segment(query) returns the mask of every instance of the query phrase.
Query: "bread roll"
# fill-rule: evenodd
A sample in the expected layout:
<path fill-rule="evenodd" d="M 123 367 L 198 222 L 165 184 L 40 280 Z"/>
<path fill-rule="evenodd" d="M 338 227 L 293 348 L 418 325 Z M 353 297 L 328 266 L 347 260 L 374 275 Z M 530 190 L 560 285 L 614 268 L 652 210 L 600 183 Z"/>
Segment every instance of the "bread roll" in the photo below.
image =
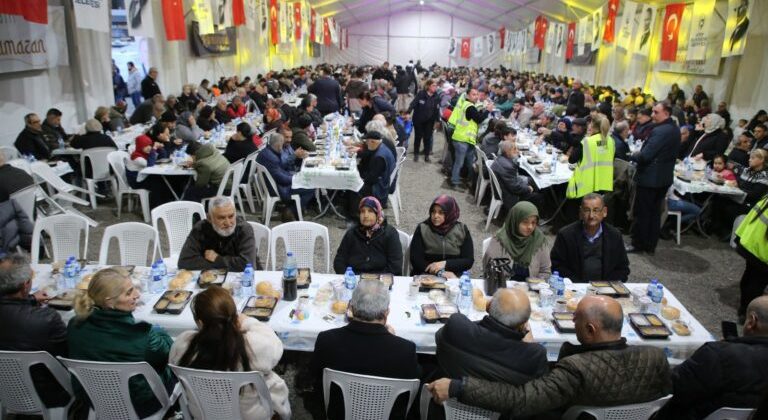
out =
<path fill-rule="evenodd" d="M 478 288 L 473 288 L 472 295 L 472 300 L 474 308 L 477 311 L 484 312 L 486 309 L 486 301 L 484 293 Z"/>
<path fill-rule="evenodd" d="M 184 289 L 187 285 L 192 279 L 194 275 L 190 271 L 186 270 L 180 270 L 177 274 L 169 283 L 168 288 L 172 290 L 180 289 Z"/>
<path fill-rule="evenodd" d="M 273 287 L 271 283 L 267 281 L 262 281 L 257 284 L 256 291 L 258 295 L 271 296 L 273 295 Z"/>
<path fill-rule="evenodd" d="M 661 311 L 661 315 L 666 319 L 671 320 L 675 320 L 679 319 L 680 315 L 680 310 L 674 307 L 670 306 L 664 306 Z"/>
<path fill-rule="evenodd" d="M 333 302 L 331 309 L 333 313 L 340 315 L 344 315 L 346 313 L 347 309 L 347 302 L 338 300 Z"/>
<path fill-rule="evenodd" d="M 89 275 L 84 276 L 80 282 L 75 287 L 79 290 L 87 290 L 89 286 L 89 284 L 93 275 L 91 274 L 87 274 Z"/>

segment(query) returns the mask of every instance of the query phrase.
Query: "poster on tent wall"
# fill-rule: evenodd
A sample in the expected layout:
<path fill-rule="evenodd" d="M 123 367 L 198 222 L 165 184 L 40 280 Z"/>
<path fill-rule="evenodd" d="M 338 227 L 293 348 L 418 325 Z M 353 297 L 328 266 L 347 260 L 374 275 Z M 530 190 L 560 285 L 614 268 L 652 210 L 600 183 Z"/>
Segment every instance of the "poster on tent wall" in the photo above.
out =
<path fill-rule="evenodd" d="M 720 19 L 713 19 L 709 21 L 711 26 L 706 43 L 709 47 L 706 51 L 704 60 L 688 60 L 689 53 L 688 48 L 688 43 L 682 41 L 678 44 L 674 63 L 671 61 L 658 61 L 654 67 L 654 71 L 700 75 L 718 75 L 721 61 L 720 59 L 721 55 L 720 44 L 725 25 Z M 694 5 L 687 5 L 683 13 L 680 29 L 678 37 L 682 40 L 690 36 L 690 32 L 696 31 L 696 27 L 693 16 Z"/>
<path fill-rule="evenodd" d="M 643 10 L 643 6 L 642 4 L 627 0 L 624 3 L 622 8 L 623 12 L 620 25 L 618 28 L 618 33 L 616 42 L 616 46 L 626 51 L 631 48 L 635 29 L 641 18 Z"/>
<path fill-rule="evenodd" d="M 199 27 L 195 21 L 190 24 L 190 32 L 192 35 L 190 38 L 190 45 L 192 53 L 198 57 L 204 57 L 232 55 L 236 53 L 237 42 L 236 31 L 234 27 L 223 28 L 211 34 L 200 34 Z"/>
<path fill-rule="evenodd" d="M 259 40 L 262 45 L 267 38 L 267 36 L 269 29 L 269 14 L 267 0 L 256 0 L 258 3 L 258 12 Z"/>
<path fill-rule="evenodd" d="M 134 37 L 139 36 L 149 38 L 155 38 L 155 30 L 154 15 L 152 12 L 152 3 L 145 0 L 126 0 L 127 17 L 127 23 L 129 35 Z"/>
<path fill-rule="evenodd" d="M 580 19 L 576 27 L 578 32 L 577 37 L 577 42 L 576 55 L 583 55 L 585 52 L 585 47 L 588 41 L 591 36 L 591 31 L 592 23 L 590 22 L 591 14 Z"/>
<path fill-rule="evenodd" d="M 554 47 L 555 55 L 559 58 L 563 57 L 563 53 L 565 48 L 566 40 L 565 41 L 566 24 L 560 23 L 556 25 Z"/>
<path fill-rule="evenodd" d="M 635 42 L 633 50 L 634 54 L 648 57 L 654 24 L 656 16 L 656 11 L 654 7 L 649 5 L 643 5 L 643 10 L 637 27 L 633 36 Z"/>
<path fill-rule="evenodd" d="M 715 4 L 715 0 L 700 0 L 694 3 L 688 38 L 686 61 L 696 61 L 705 59 L 708 45 L 708 39 L 711 32 L 711 24 L 710 20 L 713 15 Z"/>
<path fill-rule="evenodd" d="M 478 58 L 483 56 L 484 44 L 484 36 L 480 36 L 478 37 L 473 38 L 472 43 L 472 55 L 474 58 Z"/>
<path fill-rule="evenodd" d="M 78 28 L 89 29 L 101 32 L 110 32 L 110 28 L 111 24 L 109 16 L 110 3 L 106 1 L 80 0 L 74 0 L 74 10 L 76 23 Z"/>
<path fill-rule="evenodd" d="M 36 23 L 25 20 L 23 16 L 0 14 L 0 68 L 0 73 L 5 73 L 52 68 L 58 66 L 68 66 L 66 27 L 63 6 L 50 6 L 48 9 L 47 24 Z"/>
<path fill-rule="evenodd" d="M 449 39 L 449 46 L 448 53 L 449 57 L 455 58 L 457 55 L 459 48 L 460 43 L 460 39 L 453 37 Z"/>
<path fill-rule="evenodd" d="M 524 64 L 539 64 L 541 57 L 541 50 L 536 47 L 531 47 L 525 52 L 524 57 Z"/>
<path fill-rule="evenodd" d="M 602 21 L 602 9 L 598 8 L 592 15 L 591 46 L 591 51 L 595 51 L 600 48 L 602 39 L 601 35 Z"/>
<path fill-rule="evenodd" d="M 213 24 L 213 13 L 210 1 L 208 0 L 194 0 L 192 6 L 194 19 L 198 24 L 199 32 L 202 34 L 212 34 L 215 30 Z"/>
<path fill-rule="evenodd" d="M 513 49 L 514 37 L 516 36 L 515 33 L 507 30 L 505 34 L 505 42 L 504 49 L 506 54 L 509 55 L 512 53 Z"/>
<path fill-rule="evenodd" d="M 750 25 L 750 21 L 753 5 L 758 0 L 728 0 L 728 17 L 726 22 L 725 35 L 722 47 L 722 57 L 726 57 L 742 55 L 746 44 L 747 36 Z"/>
<path fill-rule="evenodd" d="M 486 47 L 487 55 L 489 55 L 493 54 L 496 50 L 496 34 L 495 32 L 491 32 L 485 37 L 486 39 Z"/>
<path fill-rule="evenodd" d="M 555 35 L 557 24 L 551 23 L 547 26 L 547 31 L 545 45 L 545 52 L 548 54 L 552 54 L 554 49 Z"/>
<path fill-rule="evenodd" d="M 213 11 L 214 23 L 217 27 L 217 29 L 221 29 L 227 27 L 233 26 L 232 5 L 232 0 L 213 0 Z"/>
<path fill-rule="evenodd" d="M 245 9 L 246 27 L 253 32 L 257 32 L 258 20 L 258 6 L 255 0 L 245 0 Z"/>

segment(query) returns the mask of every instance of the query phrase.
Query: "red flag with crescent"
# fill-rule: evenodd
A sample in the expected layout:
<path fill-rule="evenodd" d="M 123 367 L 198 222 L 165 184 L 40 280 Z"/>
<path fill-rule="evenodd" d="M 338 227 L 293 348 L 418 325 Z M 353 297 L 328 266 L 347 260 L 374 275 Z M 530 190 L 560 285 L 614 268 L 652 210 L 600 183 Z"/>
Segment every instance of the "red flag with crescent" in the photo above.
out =
<path fill-rule="evenodd" d="M 296 1 L 293 5 L 294 16 L 295 40 L 301 40 L 302 27 L 301 10 L 301 3 Z"/>
<path fill-rule="evenodd" d="M 324 45 L 329 46 L 331 45 L 331 37 L 329 23 L 329 19 L 327 18 L 323 18 L 323 31 Z"/>
<path fill-rule="evenodd" d="M 574 51 L 574 47 L 576 32 L 576 22 L 569 22 L 568 25 L 567 35 L 566 54 L 566 59 L 570 60 L 573 56 Z"/>
<path fill-rule="evenodd" d="M 310 41 L 312 42 L 316 42 L 316 13 L 314 9 L 310 9 Z"/>
<path fill-rule="evenodd" d="M 269 10 L 270 32 L 270 36 L 272 45 L 276 45 L 280 42 L 279 35 L 279 31 L 278 22 L 279 18 L 277 0 L 269 0 Z"/>
<path fill-rule="evenodd" d="M 47 0 L 0 0 L 0 14 L 19 15 L 29 22 L 44 24 L 48 24 L 47 4 Z"/>
<path fill-rule="evenodd" d="M 167 41 L 182 40 L 186 40 L 186 29 L 184 21 L 183 0 L 163 0 L 162 5 L 162 11 Z"/>
<path fill-rule="evenodd" d="M 685 3 L 667 4 L 665 13 L 662 36 L 660 60 L 665 61 L 675 61 L 677 53 L 678 43 L 678 37 L 682 19 L 682 16 L 685 9 Z"/>
<path fill-rule="evenodd" d="M 500 45 L 499 49 L 503 50 L 505 47 L 506 30 L 504 26 L 499 29 L 499 33 Z"/>
<path fill-rule="evenodd" d="M 606 22 L 604 27 L 603 36 L 603 41 L 606 43 L 612 43 L 615 38 L 615 24 L 618 11 L 619 7 L 619 0 L 608 0 L 608 10 Z"/>
<path fill-rule="evenodd" d="M 535 22 L 534 45 L 538 48 L 542 50 L 545 48 L 546 35 L 548 26 L 548 22 L 546 17 L 540 15 L 536 18 Z"/>
<path fill-rule="evenodd" d="M 461 43 L 461 47 L 460 54 L 461 58 L 469 59 L 470 58 L 471 40 L 470 38 L 462 38 Z"/>

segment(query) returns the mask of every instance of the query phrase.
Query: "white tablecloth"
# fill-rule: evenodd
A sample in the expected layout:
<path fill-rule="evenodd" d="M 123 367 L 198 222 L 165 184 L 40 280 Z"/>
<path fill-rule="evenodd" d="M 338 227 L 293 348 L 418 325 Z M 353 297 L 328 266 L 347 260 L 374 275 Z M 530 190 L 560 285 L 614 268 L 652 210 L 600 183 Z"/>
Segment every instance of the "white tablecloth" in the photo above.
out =
<path fill-rule="evenodd" d="M 568 167 L 568 163 L 558 161 L 555 172 L 547 174 L 540 174 L 536 172 L 535 167 L 542 164 L 533 165 L 529 163 L 527 157 L 521 155 L 519 160 L 521 168 L 527 172 L 539 189 L 544 189 L 556 185 L 567 183 L 573 175 L 573 171 Z M 538 157 L 544 162 L 551 162 L 552 155 L 544 153 Z"/>
<path fill-rule="evenodd" d="M 114 133 L 113 139 L 118 147 L 119 150 L 127 150 L 129 145 L 135 144 L 135 138 L 142 134 L 150 128 L 148 125 L 138 124 L 124 129 L 121 133 Z"/>
<path fill-rule="evenodd" d="M 310 189 L 323 188 L 330 190 L 348 190 L 357 191 L 361 189 L 364 183 L 358 172 L 356 160 L 350 159 L 351 167 L 347 170 L 338 170 L 330 165 L 323 165 L 312 168 L 302 166 L 301 171 L 293 175 L 292 188 L 306 188 Z"/>
<path fill-rule="evenodd" d="M 82 153 L 82 149 L 76 149 L 71 147 L 67 147 L 63 149 L 59 148 L 52 150 L 51 155 L 54 156 L 78 156 Z"/>
<path fill-rule="evenodd" d="M 142 169 L 137 176 L 137 181 L 140 182 L 150 175 L 173 176 L 191 176 L 196 177 L 197 173 L 194 169 L 185 168 L 169 163 L 159 164 Z"/>
<path fill-rule="evenodd" d="M 732 187 L 724 185 L 720 185 L 707 181 L 703 171 L 694 171 L 694 177 L 697 178 L 688 182 L 683 181 L 676 176 L 673 181 L 674 189 L 681 194 L 687 194 L 708 193 L 725 195 L 729 196 L 738 203 L 742 203 L 746 197 L 746 193 L 737 187 Z M 677 165 L 675 169 L 676 173 L 682 173 L 683 169 L 682 165 Z"/>
<path fill-rule="evenodd" d="M 320 306 L 314 304 L 313 299 L 320 285 L 330 281 L 342 281 L 342 276 L 313 273 L 310 289 L 299 290 L 298 296 L 307 295 L 311 298 L 309 306 L 310 315 L 308 319 L 299 321 L 290 318 L 289 313 L 296 308 L 298 300 L 292 302 L 280 301 L 268 323 L 281 339 L 286 350 L 312 351 L 318 334 L 323 331 L 345 325 L 344 318 L 334 314 L 335 319 L 331 321 L 323 319 L 330 311 L 330 301 Z M 420 304 L 431 303 L 426 293 L 421 293 L 413 300 L 408 298 L 408 286 L 411 278 L 396 277 L 391 295 L 390 312 L 388 320 L 398 335 L 415 343 L 419 353 L 435 353 L 435 333 L 443 324 L 425 324 L 420 317 Z M 643 344 L 664 348 L 670 359 L 685 359 L 704 343 L 714 340 L 713 336 L 691 315 L 669 291 L 664 291 L 669 304 L 681 309 L 681 318 L 691 326 L 692 334 L 686 337 L 674 335 L 668 340 L 645 340 L 639 337 L 626 320 L 622 332 L 630 344 Z M 136 319 L 161 326 L 174 337 L 186 330 L 194 329 L 195 325 L 189 304 L 180 315 L 163 315 L 154 313 L 152 307 L 161 295 L 147 293 L 142 296 L 143 304 L 133 313 Z M 575 334 L 559 334 L 549 320 L 530 321 L 532 333 L 535 341 L 546 347 L 549 360 L 555 361 L 561 345 L 564 341 L 577 342 Z M 49 265 L 34 265 L 35 273 L 34 288 L 42 288 L 54 282 Z M 275 288 L 281 288 L 281 272 L 255 272 L 254 288 L 259 281 L 270 281 Z M 141 267 L 134 273 L 134 281 L 139 281 L 141 276 L 149 272 L 149 268 Z M 487 314 L 473 310 L 468 317 L 473 320 L 480 320 Z M 539 311 L 538 298 L 530 292 L 533 311 Z M 568 289 L 584 292 L 586 284 L 568 285 Z M 73 311 L 67 311 L 61 313 L 65 321 L 74 316 Z M 473 280 L 474 286 L 483 289 L 484 280 Z M 626 284 L 631 290 L 637 287 L 646 288 L 645 284 Z M 238 307 L 241 311 L 246 299 L 236 299 Z M 227 280 L 239 279 L 240 273 L 231 273 Z M 196 285 L 190 284 L 187 289 L 198 292 Z M 88 266 L 86 272 L 94 271 L 95 267 Z M 625 319 L 630 308 L 625 305 Z M 629 299 L 621 299 L 628 304 Z"/>

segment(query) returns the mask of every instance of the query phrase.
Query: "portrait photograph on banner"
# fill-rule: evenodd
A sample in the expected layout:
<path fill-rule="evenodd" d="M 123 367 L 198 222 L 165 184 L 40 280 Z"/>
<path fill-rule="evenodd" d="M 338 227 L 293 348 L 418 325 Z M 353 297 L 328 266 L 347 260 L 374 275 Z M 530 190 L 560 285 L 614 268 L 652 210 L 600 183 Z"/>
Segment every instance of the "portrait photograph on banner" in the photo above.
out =
<path fill-rule="evenodd" d="M 217 27 L 218 30 L 228 27 L 233 26 L 232 9 L 232 0 L 213 0 L 213 9 L 214 23 Z"/>
<path fill-rule="evenodd" d="M 555 25 L 556 27 L 555 34 L 554 49 L 556 57 L 563 57 L 564 47 L 566 42 L 565 35 L 566 29 L 566 25 L 562 23 L 559 23 Z"/>
<path fill-rule="evenodd" d="M 722 47 L 722 57 L 742 55 L 746 44 L 747 32 L 750 27 L 750 18 L 753 6 L 757 0 L 728 0 L 728 15 L 726 23 L 725 35 Z"/>
<path fill-rule="evenodd" d="M 474 38 L 473 37 L 472 46 L 472 56 L 476 58 L 482 57 L 484 53 L 485 36 L 479 36 Z"/>
<path fill-rule="evenodd" d="M 76 23 L 79 28 L 95 30 L 101 32 L 110 32 L 111 25 L 110 18 L 109 2 L 103 1 L 101 2 L 74 2 L 74 10 Z"/>
<path fill-rule="evenodd" d="M 591 51 L 596 51 L 600 48 L 602 39 L 601 33 L 602 25 L 602 9 L 598 8 L 592 15 L 591 44 Z"/>
<path fill-rule="evenodd" d="M 488 55 L 489 55 L 493 54 L 496 50 L 496 33 L 492 32 L 487 35 L 486 36 L 486 50 Z"/>
<path fill-rule="evenodd" d="M 148 2 L 144 0 L 126 0 L 127 17 L 126 16 L 129 35 L 134 37 L 139 36 L 153 39 L 156 35 L 154 18 L 155 14 L 152 9 L 154 2 Z"/>
<path fill-rule="evenodd" d="M 577 26 L 577 51 L 576 55 L 583 55 L 586 50 L 587 43 L 589 43 L 591 37 L 592 21 L 592 15 L 587 15 L 580 19 Z"/>
<path fill-rule="evenodd" d="M 449 40 L 449 46 L 448 53 L 449 57 L 456 57 L 458 53 L 460 46 L 460 41 L 458 38 L 452 37 Z"/>
<path fill-rule="evenodd" d="M 635 40 L 635 44 L 633 50 L 634 54 L 644 56 L 648 56 L 650 48 L 651 41 L 653 37 L 653 30 L 656 17 L 656 11 L 655 6 L 647 5 L 643 5 L 643 10 L 634 36 Z"/>
<path fill-rule="evenodd" d="M 626 0 L 621 5 L 621 18 L 617 27 L 616 46 L 626 51 L 632 48 L 633 35 L 638 22 L 639 24 L 643 9 L 642 4 L 628 0 Z"/>

